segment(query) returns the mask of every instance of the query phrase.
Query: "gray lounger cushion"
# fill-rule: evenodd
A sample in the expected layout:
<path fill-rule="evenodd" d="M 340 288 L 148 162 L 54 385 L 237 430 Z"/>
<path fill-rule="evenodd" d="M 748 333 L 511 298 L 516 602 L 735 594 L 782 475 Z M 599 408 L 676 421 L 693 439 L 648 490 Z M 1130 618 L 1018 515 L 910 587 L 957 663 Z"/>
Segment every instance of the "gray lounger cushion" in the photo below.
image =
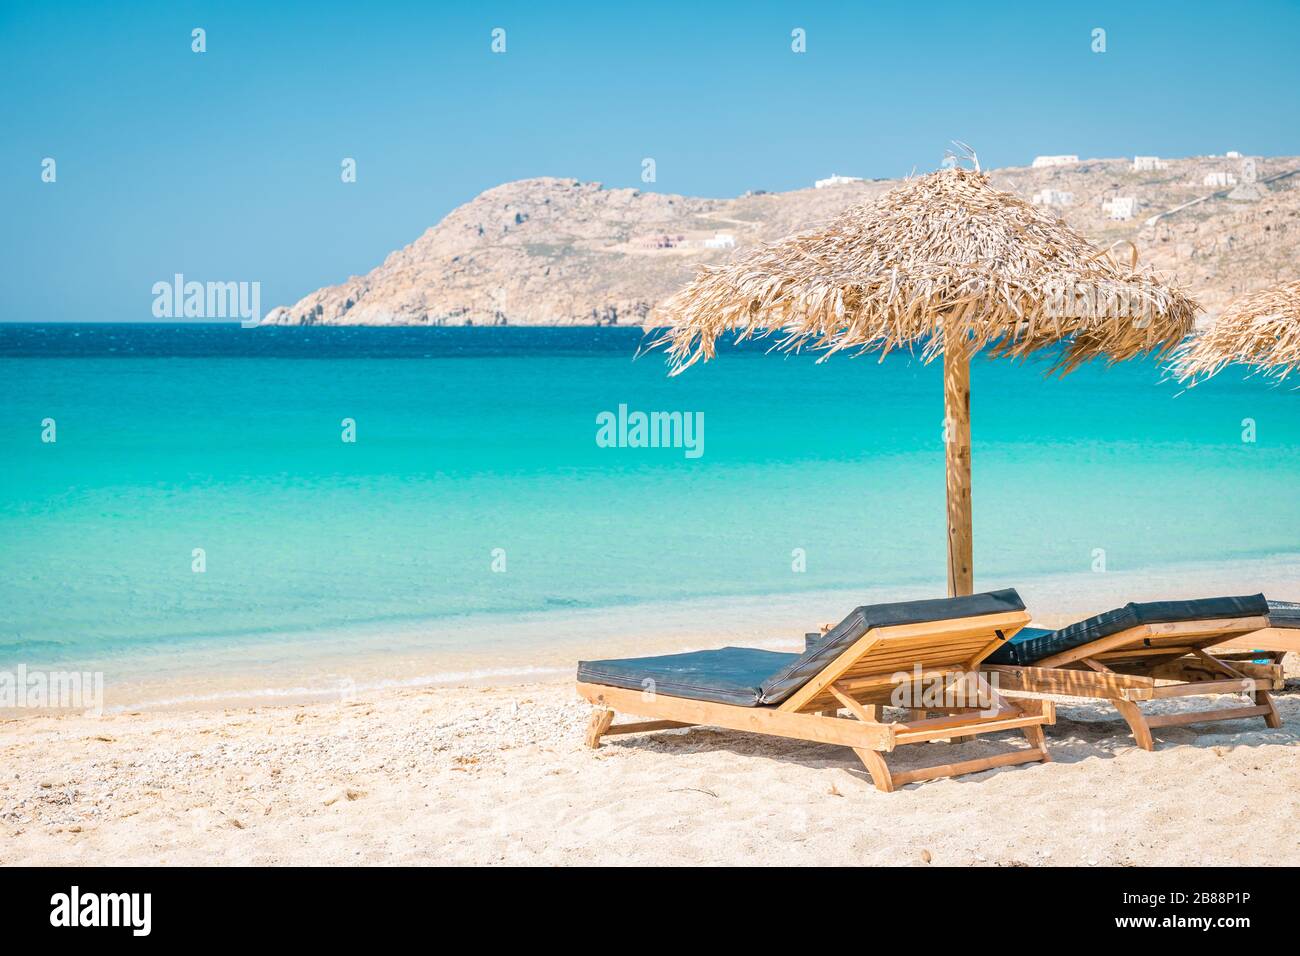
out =
<path fill-rule="evenodd" d="M 1268 614 L 1271 626 L 1279 628 L 1300 628 L 1300 604 L 1294 602 L 1274 601 L 1269 600 L 1268 605 Z"/>
<path fill-rule="evenodd" d="M 634 689 L 648 689 L 671 696 L 749 706 L 779 704 L 872 628 L 1024 610 L 1024 605 L 1013 589 L 963 597 L 901 602 L 859 607 L 816 642 L 806 635 L 807 646 L 803 655 L 734 647 L 655 657 L 579 662 L 577 678 L 582 682 Z"/>
<path fill-rule="evenodd" d="M 1142 624 L 1168 623 L 1209 619 L 1262 616 L 1269 612 L 1269 606 L 1261 593 L 1256 595 L 1128 604 L 1054 631 L 1028 627 L 1023 629 L 986 659 L 991 664 L 1028 665 Z"/>
<path fill-rule="evenodd" d="M 758 705 L 759 686 L 770 675 L 797 658 L 798 654 L 737 647 L 724 648 L 650 657 L 579 662 L 577 680 L 584 682 L 664 694 L 669 696 L 749 706 Z"/>

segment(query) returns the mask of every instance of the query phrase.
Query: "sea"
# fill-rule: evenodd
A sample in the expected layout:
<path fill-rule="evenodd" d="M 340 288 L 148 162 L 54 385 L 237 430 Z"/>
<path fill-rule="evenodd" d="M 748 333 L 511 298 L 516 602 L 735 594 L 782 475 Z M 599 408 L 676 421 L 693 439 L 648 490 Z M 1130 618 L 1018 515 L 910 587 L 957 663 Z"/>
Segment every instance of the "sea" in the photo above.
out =
<path fill-rule="evenodd" d="M 0 667 L 99 671 L 119 708 L 360 692 L 370 687 L 563 677 L 579 657 L 738 643 L 785 646 L 865 602 L 945 593 L 945 492 L 941 368 L 910 355 L 776 355 L 764 341 L 729 346 L 677 376 L 639 328 L 244 328 L 228 324 L 0 324 Z M 976 588 L 1018 587 L 1037 617 L 1088 612 L 1134 599 L 1269 590 L 1269 597 L 1300 599 L 1300 394 L 1232 369 L 1189 390 L 1168 379 L 1158 360 L 1089 365 L 1064 378 L 1050 376 L 1051 356 L 1028 362 L 976 357 L 971 373 Z"/>

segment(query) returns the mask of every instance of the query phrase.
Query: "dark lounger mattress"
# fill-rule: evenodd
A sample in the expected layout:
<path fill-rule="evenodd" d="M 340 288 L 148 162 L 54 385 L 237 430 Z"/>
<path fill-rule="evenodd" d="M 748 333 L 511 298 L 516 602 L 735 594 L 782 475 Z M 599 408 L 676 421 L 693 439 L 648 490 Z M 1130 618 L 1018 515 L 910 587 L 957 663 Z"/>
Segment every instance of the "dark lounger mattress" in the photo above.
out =
<path fill-rule="evenodd" d="M 1268 613 L 1271 627 L 1300 629 L 1300 604 L 1294 602 L 1274 601 L 1268 601 Z"/>
<path fill-rule="evenodd" d="M 1269 614 L 1269 605 L 1261 593 L 1256 595 L 1128 604 L 1054 631 L 1029 627 L 1024 628 L 987 658 L 987 664 L 1028 665 L 1142 624 L 1168 623 L 1198 620 L 1263 616 Z"/>
<path fill-rule="evenodd" d="M 1025 610 L 1022 602 L 1013 588 L 963 597 L 889 603 L 858 607 L 819 641 L 810 640 L 803 654 L 734 647 L 652 657 L 579 662 L 577 679 L 581 682 L 659 693 L 670 696 L 747 706 L 774 705 L 783 701 L 872 628 Z"/>

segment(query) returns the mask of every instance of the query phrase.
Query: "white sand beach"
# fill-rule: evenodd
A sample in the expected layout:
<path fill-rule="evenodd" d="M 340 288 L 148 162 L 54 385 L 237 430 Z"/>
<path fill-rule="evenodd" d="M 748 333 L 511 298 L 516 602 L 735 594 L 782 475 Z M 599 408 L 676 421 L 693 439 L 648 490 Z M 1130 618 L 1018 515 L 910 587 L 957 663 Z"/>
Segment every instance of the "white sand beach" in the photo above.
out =
<path fill-rule="evenodd" d="M 1276 695 L 1284 727 L 1271 731 L 1258 719 L 1158 731 L 1159 752 L 1138 751 L 1116 714 L 1090 701 L 1062 705 L 1048 738 L 1053 760 L 878 792 L 849 749 L 702 728 L 612 738 L 595 751 L 582 745 L 589 706 L 576 699 L 569 682 L 491 688 L 445 687 L 375 692 L 348 702 L 92 717 L 35 717 L 0 723 L 0 864 L 514 864 L 1099 865 L 1294 865 L 1300 863 L 1300 684 Z M 999 741 L 907 747 L 891 760 L 899 769 L 934 760 L 931 748 L 950 747 L 956 760 L 992 753 Z M 1158 702 L 1155 709 L 1212 706 L 1203 700 Z M 1287 677 L 1300 676 L 1300 661 L 1288 656 Z"/>

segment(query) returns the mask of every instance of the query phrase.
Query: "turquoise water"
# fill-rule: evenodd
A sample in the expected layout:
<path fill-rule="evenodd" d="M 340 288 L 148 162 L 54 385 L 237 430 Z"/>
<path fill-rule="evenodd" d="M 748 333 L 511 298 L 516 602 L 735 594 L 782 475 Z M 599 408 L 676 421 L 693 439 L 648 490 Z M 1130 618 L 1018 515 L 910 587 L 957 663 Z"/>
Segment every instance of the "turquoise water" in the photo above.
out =
<path fill-rule="evenodd" d="M 231 646 L 293 633 L 703 598 L 943 582 L 944 491 L 940 370 L 902 356 L 814 361 L 745 349 L 670 379 L 659 354 L 632 359 L 642 336 L 635 330 L 420 329 L 402 330 L 0 325 L 0 665 L 129 657 L 197 641 Z M 1296 552 L 1300 512 L 1300 394 L 1228 373 L 1181 396 L 1152 363 L 1086 368 L 1063 380 L 1043 378 L 1046 366 L 979 360 L 972 369 L 976 581 L 1090 570 L 1100 548 L 1111 570 Z M 704 454 L 689 459 L 682 448 L 598 447 L 596 416 L 622 404 L 633 410 L 703 412 Z M 41 442 L 45 418 L 56 420 L 57 442 Z M 345 417 L 356 420 L 356 443 L 341 441 Z M 806 553 L 806 572 L 792 571 L 794 548 Z M 1243 441 L 1243 419 L 1255 420 L 1256 441 Z M 191 570 L 196 547 L 206 554 L 206 572 Z M 505 573 L 494 571 L 494 548 L 504 550 Z"/>

